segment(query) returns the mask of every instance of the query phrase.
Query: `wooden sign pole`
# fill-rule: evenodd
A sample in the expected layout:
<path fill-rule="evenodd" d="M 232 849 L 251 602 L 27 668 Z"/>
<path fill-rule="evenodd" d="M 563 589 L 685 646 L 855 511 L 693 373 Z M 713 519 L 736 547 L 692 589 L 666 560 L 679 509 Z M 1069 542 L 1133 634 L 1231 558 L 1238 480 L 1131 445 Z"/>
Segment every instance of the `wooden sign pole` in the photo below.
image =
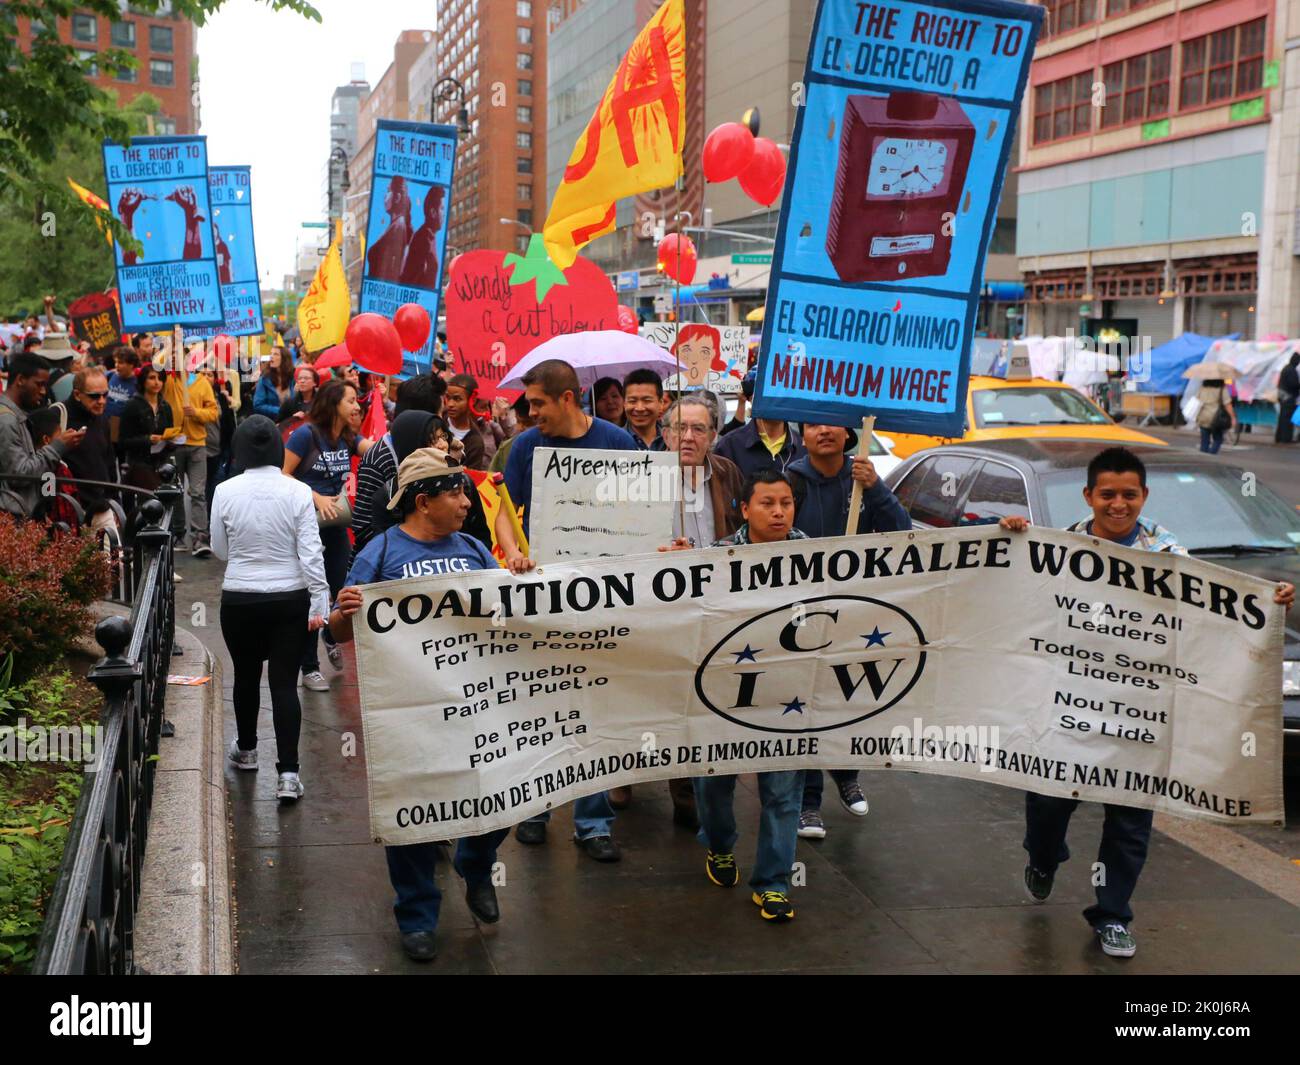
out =
<path fill-rule="evenodd" d="M 846 526 L 845 535 L 851 536 L 856 534 L 862 502 L 863 486 L 855 480 L 852 489 Z M 874 428 L 875 416 L 868 416 L 863 418 L 859 443 L 859 454 L 870 457 L 870 445 Z"/>

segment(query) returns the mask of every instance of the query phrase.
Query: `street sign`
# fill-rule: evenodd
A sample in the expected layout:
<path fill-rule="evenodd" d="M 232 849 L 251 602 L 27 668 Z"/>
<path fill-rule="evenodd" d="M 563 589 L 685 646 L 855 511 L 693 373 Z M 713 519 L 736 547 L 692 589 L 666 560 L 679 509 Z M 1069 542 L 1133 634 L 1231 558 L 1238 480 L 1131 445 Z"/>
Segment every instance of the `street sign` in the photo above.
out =
<path fill-rule="evenodd" d="M 620 291 L 635 291 L 639 286 L 640 276 L 638 271 L 632 270 L 630 271 L 620 271 L 617 275 L 617 289 Z"/>
<path fill-rule="evenodd" d="M 773 257 L 771 253 L 736 253 L 731 255 L 731 261 L 732 265 L 771 265 Z"/>
<path fill-rule="evenodd" d="M 301 224 L 302 228 L 327 229 L 329 228 L 329 222 L 303 222 Z"/>
<path fill-rule="evenodd" d="M 669 295 L 665 293 L 661 293 L 654 296 L 654 309 L 656 314 L 665 314 L 670 313 L 672 306 L 672 302 Z"/>

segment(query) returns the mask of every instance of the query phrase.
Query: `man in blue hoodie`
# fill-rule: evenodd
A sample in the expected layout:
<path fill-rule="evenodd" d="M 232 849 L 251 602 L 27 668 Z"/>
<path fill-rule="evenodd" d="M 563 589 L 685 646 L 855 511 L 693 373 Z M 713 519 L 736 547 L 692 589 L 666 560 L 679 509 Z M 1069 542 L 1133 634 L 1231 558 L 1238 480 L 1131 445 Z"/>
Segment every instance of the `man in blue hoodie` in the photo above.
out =
<path fill-rule="evenodd" d="M 806 455 L 791 462 L 786 472 L 793 488 L 796 506 L 795 527 L 810 537 L 846 536 L 850 500 L 854 481 L 863 485 L 863 499 L 857 527 L 857 534 L 911 529 L 911 519 L 886 484 L 880 479 L 865 452 L 853 458 L 846 454 L 857 445 L 857 434 L 841 426 L 806 424 L 801 426 Z M 827 831 L 820 811 L 824 782 L 820 770 L 805 770 L 804 789 L 798 834 L 801 838 L 824 839 Z M 830 770 L 841 802 L 848 813 L 863 817 L 869 810 L 868 802 L 859 785 L 857 770 Z"/>

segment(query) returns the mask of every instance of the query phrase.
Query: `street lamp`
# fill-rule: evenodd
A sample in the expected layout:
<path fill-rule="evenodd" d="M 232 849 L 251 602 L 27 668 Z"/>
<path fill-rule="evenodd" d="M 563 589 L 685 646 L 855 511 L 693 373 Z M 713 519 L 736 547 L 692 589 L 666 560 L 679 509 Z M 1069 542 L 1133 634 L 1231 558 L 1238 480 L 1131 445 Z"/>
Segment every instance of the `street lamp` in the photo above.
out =
<path fill-rule="evenodd" d="M 348 167 L 349 160 L 346 153 L 340 145 L 335 145 L 329 156 L 329 164 L 331 176 L 336 162 L 342 166 L 342 173 L 340 183 L 340 190 L 346 195 L 350 187 L 350 179 Z M 334 184 L 332 178 L 329 183 L 329 214 L 333 216 L 334 206 Z"/>
<path fill-rule="evenodd" d="M 517 225 L 524 229 L 527 233 L 531 234 L 533 231 L 531 227 L 519 220 L 506 217 L 499 217 L 498 222 L 501 224 Z"/>
<path fill-rule="evenodd" d="M 436 118 L 437 110 L 435 105 L 439 102 L 458 102 L 459 106 L 456 117 L 458 130 L 462 137 L 467 137 L 471 132 L 467 108 L 465 102 L 465 89 L 463 84 L 454 77 L 444 77 L 434 84 L 431 95 L 430 110 L 431 116 Z"/>

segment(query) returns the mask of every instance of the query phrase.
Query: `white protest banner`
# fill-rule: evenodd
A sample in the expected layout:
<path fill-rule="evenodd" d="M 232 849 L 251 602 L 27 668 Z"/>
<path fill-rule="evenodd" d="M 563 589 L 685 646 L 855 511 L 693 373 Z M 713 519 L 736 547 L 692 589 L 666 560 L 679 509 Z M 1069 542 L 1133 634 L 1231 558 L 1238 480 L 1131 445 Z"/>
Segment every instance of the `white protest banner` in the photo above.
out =
<path fill-rule="evenodd" d="M 677 356 L 682 366 L 681 374 L 672 374 L 664 381 L 664 387 L 671 391 L 698 388 L 705 388 L 717 393 L 738 392 L 748 358 L 749 329 L 745 326 L 715 326 L 705 323 L 652 322 L 641 326 L 639 332 L 642 338 Z"/>
<path fill-rule="evenodd" d="M 611 786 L 673 777 L 803 768 L 903 769 L 976 779 L 1020 789 L 1215 820 L 1282 820 L 1280 665 L 1284 617 L 1268 583 L 1191 558 L 1119 548 L 1094 538 L 1044 529 L 1009 535 L 995 526 L 778 543 L 546 566 L 522 577 L 492 571 L 367 586 L 355 623 L 373 836 L 391 844 L 456 837 L 502 827 Z"/>
<path fill-rule="evenodd" d="M 680 471 L 676 454 L 582 449 L 536 448 L 532 472 L 532 512 L 529 519 L 530 556 L 539 562 L 624 556 L 655 551 L 672 540 L 672 511 L 680 493 Z"/>

